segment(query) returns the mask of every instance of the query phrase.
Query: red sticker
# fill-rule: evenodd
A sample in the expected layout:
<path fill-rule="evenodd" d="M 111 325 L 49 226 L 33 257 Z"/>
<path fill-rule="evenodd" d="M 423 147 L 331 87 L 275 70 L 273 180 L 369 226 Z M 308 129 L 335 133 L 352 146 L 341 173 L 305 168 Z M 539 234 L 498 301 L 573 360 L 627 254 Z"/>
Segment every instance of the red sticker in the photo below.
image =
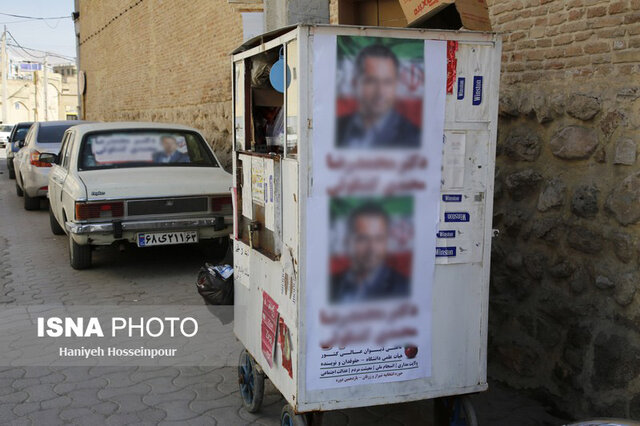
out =
<path fill-rule="evenodd" d="M 452 94 L 453 92 L 454 84 L 456 80 L 457 64 L 457 60 L 456 55 L 458 48 L 458 41 L 447 41 L 447 75 L 446 94 Z"/>
<path fill-rule="evenodd" d="M 281 347 L 282 363 L 283 368 L 285 368 L 291 378 L 293 377 L 292 372 L 292 365 L 291 354 L 292 350 L 291 345 L 291 340 L 290 333 L 283 319 L 279 317 L 278 336 L 278 341 Z"/>
<path fill-rule="evenodd" d="M 262 316 L 261 331 L 262 351 L 266 359 L 269 366 L 273 367 L 273 357 L 276 338 L 278 319 L 278 304 L 265 292 L 263 292 L 263 303 Z"/>

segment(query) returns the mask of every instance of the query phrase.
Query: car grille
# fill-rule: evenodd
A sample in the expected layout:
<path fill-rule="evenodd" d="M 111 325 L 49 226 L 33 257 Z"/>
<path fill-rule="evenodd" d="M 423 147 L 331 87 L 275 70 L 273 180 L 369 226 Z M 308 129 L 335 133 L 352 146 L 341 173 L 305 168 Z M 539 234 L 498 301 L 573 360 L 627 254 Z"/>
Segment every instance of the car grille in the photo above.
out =
<path fill-rule="evenodd" d="M 208 211 L 208 197 L 198 197 L 196 198 L 172 198 L 136 201 L 130 201 L 127 203 L 129 216 L 185 213 L 204 212 Z"/>

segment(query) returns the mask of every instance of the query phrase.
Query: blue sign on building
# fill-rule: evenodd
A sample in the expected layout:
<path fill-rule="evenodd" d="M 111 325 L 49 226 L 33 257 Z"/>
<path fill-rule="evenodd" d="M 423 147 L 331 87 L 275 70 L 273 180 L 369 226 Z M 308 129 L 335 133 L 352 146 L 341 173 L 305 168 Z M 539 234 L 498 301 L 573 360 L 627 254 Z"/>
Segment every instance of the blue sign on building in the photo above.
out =
<path fill-rule="evenodd" d="M 20 71 L 25 72 L 41 71 L 42 69 L 42 64 L 38 63 L 20 62 L 19 67 Z"/>

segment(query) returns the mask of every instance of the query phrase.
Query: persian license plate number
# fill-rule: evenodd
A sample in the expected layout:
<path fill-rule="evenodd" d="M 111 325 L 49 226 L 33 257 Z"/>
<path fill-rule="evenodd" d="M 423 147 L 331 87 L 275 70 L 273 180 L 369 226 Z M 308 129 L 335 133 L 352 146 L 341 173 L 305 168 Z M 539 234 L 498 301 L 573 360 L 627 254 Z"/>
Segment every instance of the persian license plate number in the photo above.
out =
<path fill-rule="evenodd" d="M 192 243 L 198 243 L 198 231 L 180 231 L 178 232 L 164 232 L 142 233 L 137 233 L 137 247 L 145 247 L 163 245 L 183 244 Z"/>

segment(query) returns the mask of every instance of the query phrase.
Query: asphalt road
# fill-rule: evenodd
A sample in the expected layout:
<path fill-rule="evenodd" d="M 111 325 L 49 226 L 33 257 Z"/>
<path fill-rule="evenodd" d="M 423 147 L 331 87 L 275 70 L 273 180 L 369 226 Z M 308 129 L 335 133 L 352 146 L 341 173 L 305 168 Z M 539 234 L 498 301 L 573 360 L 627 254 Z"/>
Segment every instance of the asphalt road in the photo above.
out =
<path fill-rule="evenodd" d="M 278 425 L 280 409 L 285 403 L 278 391 L 268 383 L 263 408 L 258 415 L 251 414 L 242 408 L 234 366 L 206 367 L 68 367 L 64 368 L 24 367 L 3 367 L 0 361 L 0 424 L 33 425 L 79 424 L 86 425 L 164 424 L 197 425 Z M 3 150 L 0 163 L 0 307 L 45 304 L 83 305 L 120 305 L 203 304 L 193 285 L 198 270 L 207 258 L 197 246 L 168 247 L 120 250 L 109 248 L 95 251 L 93 269 L 76 271 L 69 267 L 66 236 L 55 236 L 50 232 L 45 201 L 40 211 L 24 211 L 21 199 L 15 195 L 14 180 L 8 180 Z M 474 399 L 482 424 L 499 425 L 558 424 L 558 420 L 549 415 L 536 403 L 499 386 L 493 386 L 491 391 Z M 422 402 L 327 413 L 325 425 L 431 425 L 431 403 Z M 242 348 L 237 342 L 234 350 L 239 354 Z M 212 318 L 212 327 L 221 324 Z"/>

